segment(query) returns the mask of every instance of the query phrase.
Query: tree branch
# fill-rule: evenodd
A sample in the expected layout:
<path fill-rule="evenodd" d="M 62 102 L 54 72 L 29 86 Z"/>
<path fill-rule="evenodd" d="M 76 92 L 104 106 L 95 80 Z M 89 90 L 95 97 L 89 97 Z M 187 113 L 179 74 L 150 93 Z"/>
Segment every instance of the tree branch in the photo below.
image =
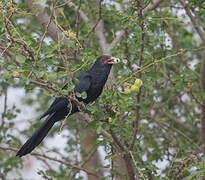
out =
<path fill-rule="evenodd" d="M 66 162 L 59 159 L 48 156 L 43 154 L 35 153 L 30 153 L 30 155 L 40 157 L 53 161 L 57 162 L 64 165 L 69 166 L 74 169 L 81 170 L 87 173 L 88 174 L 93 175 L 91 176 L 99 177 L 99 176 L 95 174 L 95 173 L 88 170 L 82 167 L 74 165 L 71 164 L 66 161 Z M 6 147 L 4 147 L 0 146 L 0 149 L 6 151 L 11 151 L 16 152 L 19 150 L 17 149 Z"/>
<path fill-rule="evenodd" d="M 152 11 L 156 9 L 158 6 L 159 8 L 159 5 L 165 0 L 157 0 L 157 2 L 156 0 L 154 4 L 149 6 L 149 4 L 146 9 L 148 11 Z"/>
<path fill-rule="evenodd" d="M 140 24 L 139 24 L 141 31 L 141 42 L 142 42 L 140 51 L 139 60 L 139 61 L 138 65 L 141 69 L 143 58 L 144 60 L 143 55 L 145 47 L 145 41 L 144 43 L 145 35 L 145 29 L 143 19 L 143 9 L 141 4 L 140 1 L 137 1 L 137 5 L 139 10 L 138 15 L 139 21 L 140 19 Z M 129 150 L 132 150 L 134 146 L 136 139 L 136 137 L 138 129 L 140 117 L 140 106 L 139 106 L 141 94 L 141 89 L 140 89 L 138 94 L 137 95 L 136 99 L 137 103 L 136 110 L 136 116 L 134 120 L 133 121 L 133 135 L 129 148 Z M 142 74 L 140 71 L 139 73 L 139 78 L 143 77 L 142 76 Z"/>
<path fill-rule="evenodd" d="M 41 25 L 44 27 L 45 30 L 46 28 L 49 35 L 55 42 L 59 42 L 60 41 L 64 43 L 68 43 L 69 41 L 69 39 L 64 36 L 63 35 L 62 31 L 57 27 L 54 21 L 51 21 L 50 23 L 50 18 L 46 12 L 45 12 L 43 7 L 42 6 L 38 4 L 34 4 L 34 0 L 25 0 L 25 1 L 29 8 L 30 9 L 31 9 L 34 13 L 37 8 L 41 10 L 40 11 L 36 17 Z M 70 55 L 72 54 L 71 50 L 67 49 L 67 54 Z M 48 28 L 47 26 L 48 24 Z"/>
<path fill-rule="evenodd" d="M 205 45 L 205 34 L 198 25 L 197 22 L 196 18 L 192 15 L 191 11 L 187 4 L 186 4 L 184 0 L 179 0 L 181 4 L 184 8 L 192 23 L 196 31 L 200 37 L 204 45 Z"/>
<path fill-rule="evenodd" d="M 80 17 L 84 22 L 89 22 L 89 18 L 87 16 L 84 12 L 80 10 L 78 12 L 78 7 L 76 7 L 76 5 L 72 2 L 69 0 L 64 0 L 64 1 L 71 9 L 73 7 L 76 13 L 80 12 L 79 13 Z"/>
<path fill-rule="evenodd" d="M 93 28 L 91 30 L 88 34 L 89 36 L 90 32 L 91 32 L 95 30 L 95 33 L 100 47 L 103 54 L 110 54 L 110 50 L 120 41 L 125 32 L 122 30 L 117 34 L 115 39 L 113 40 L 111 44 L 107 43 L 106 39 L 104 35 L 104 24 L 101 13 L 102 9 L 101 4 L 101 0 L 99 0 L 98 9 L 99 7 L 99 17 L 96 24 L 94 25 L 87 16 L 82 10 L 79 10 L 79 14 L 81 19 L 85 22 L 90 24 Z M 78 11 L 78 9 L 76 5 L 68 0 L 64 0 L 64 1 L 70 8 L 73 7 L 75 12 L 77 13 Z"/>
<path fill-rule="evenodd" d="M 119 31 L 115 38 L 112 42 L 113 43 L 109 44 L 108 49 L 109 52 L 112 48 L 114 48 L 115 45 L 120 41 L 122 37 L 125 33 L 125 30 L 120 30 L 122 31 Z"/>
<path fill-rule="evenodd" d="M 203 151 L 205 155 L 205 98 L 204 98 L 201 106 L 201 110 L 200 123 L 201 123 L 200 134 L 202 145 Z M 205 51 L 204 49 L 203 54 L 202 61 L 200 71 L 200 84 L 203 91 L 204 93 L 205 91 Z"/>

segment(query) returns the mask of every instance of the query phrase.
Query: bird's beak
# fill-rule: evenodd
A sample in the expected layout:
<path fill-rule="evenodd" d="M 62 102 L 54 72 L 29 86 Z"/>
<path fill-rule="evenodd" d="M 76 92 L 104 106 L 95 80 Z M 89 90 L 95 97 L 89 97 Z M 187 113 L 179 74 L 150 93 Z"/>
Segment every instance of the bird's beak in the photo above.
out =
<path fill-rule="evenodd" d="M 120 60 L 119 58 L 111 57 L 107 63 L 110 64 L 117 64 L 121 61 Z"/>

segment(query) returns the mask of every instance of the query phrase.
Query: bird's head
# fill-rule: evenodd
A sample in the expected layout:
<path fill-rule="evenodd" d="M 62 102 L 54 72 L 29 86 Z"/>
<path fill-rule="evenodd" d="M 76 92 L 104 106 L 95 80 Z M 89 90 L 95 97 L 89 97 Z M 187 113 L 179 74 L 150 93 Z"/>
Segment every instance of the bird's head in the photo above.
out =
<path fill-rule="evenodd" d="M 96 73 L 100 73 L 104 72 L 104 74 L 109 74 L 111 68 L 113 64 L 116 64 L 120 62 L 120 59 L 109 55 L 103 55 L 99 57 L 98 57 L 94 64 L 90 70 L 90 71 L 94 71 Z"/>
<path fill-rule="evenodd" d="M 118 64 L 120 61 L 120 59 L 118 58 L 112 57 L 114 56 L 107 55 L 103 55 L 99 57 L 98 56 L 96 63 L 101 65 L 104 66 L 110 66 L 114 64 Z"/>

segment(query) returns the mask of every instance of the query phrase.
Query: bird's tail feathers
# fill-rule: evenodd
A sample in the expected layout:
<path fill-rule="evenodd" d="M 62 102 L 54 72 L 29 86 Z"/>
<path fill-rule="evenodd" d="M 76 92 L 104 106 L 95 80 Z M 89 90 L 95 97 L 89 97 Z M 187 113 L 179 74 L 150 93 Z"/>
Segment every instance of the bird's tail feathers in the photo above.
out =
<path fill-rule="evenodd" d="M 49 131 L 52 127 L 56 121 L 55 122 L 53 117 L 52 119 L 53 114 L 51 114 L 51 115 L 47 117 L 47 118 L 41 125 L 34 133 L 26 142 L 17 153 L 16 156 L 22 157 L 23 156 L 31 152 L 35 147 L 39 145 L 44 138 L 45 138 Z"/>

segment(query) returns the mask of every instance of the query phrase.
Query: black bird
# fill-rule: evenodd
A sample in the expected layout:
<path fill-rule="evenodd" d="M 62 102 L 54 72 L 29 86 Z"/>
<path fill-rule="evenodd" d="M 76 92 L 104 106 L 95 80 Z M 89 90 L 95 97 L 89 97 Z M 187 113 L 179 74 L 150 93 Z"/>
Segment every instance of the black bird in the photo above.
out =
<path fill-rule="evenodd" d="M 80 74 L 77 78 L 79 81 L 77 84 L 73 79 L 73 84 L 75 85 L 74 92 L 75 92 L 81 93 L 86 91 L 87 95 L 86 99 L 83 99 L 76 96 L 77 99 L 87 104 L 97 99 L 101 93 L 106 82 L 112 66 L 112 64 L 117 64 L 120 60 L 117 58 L 108 55 L 104 55 L 99 57 L 98 57 L 91 69 L 84 73 Z M 54 101 L 48 109 L 41 117 L 42 118 L 46 116 L 48 116 L 44 122 L 41 125 L 34 133 L 26 142 L 17 153 L 16 156 L 22 157 L 23 156 L 29 153 L 37 146 L 38 146 L 48 133 L 49 131 L 56 122 L 61 120 L 65 118 L 68 114 L 70 110 L 68 106 L 69 101 L 68 98 L 64 97 L 59 97 L 54 100 Z M 77 104 L 73 101 L 71 101 L 72 107 L 71 113 L 69 115 L 73 114 L 79 111 Z M 67 88 L 67 86 L 64 87 Z"/>

